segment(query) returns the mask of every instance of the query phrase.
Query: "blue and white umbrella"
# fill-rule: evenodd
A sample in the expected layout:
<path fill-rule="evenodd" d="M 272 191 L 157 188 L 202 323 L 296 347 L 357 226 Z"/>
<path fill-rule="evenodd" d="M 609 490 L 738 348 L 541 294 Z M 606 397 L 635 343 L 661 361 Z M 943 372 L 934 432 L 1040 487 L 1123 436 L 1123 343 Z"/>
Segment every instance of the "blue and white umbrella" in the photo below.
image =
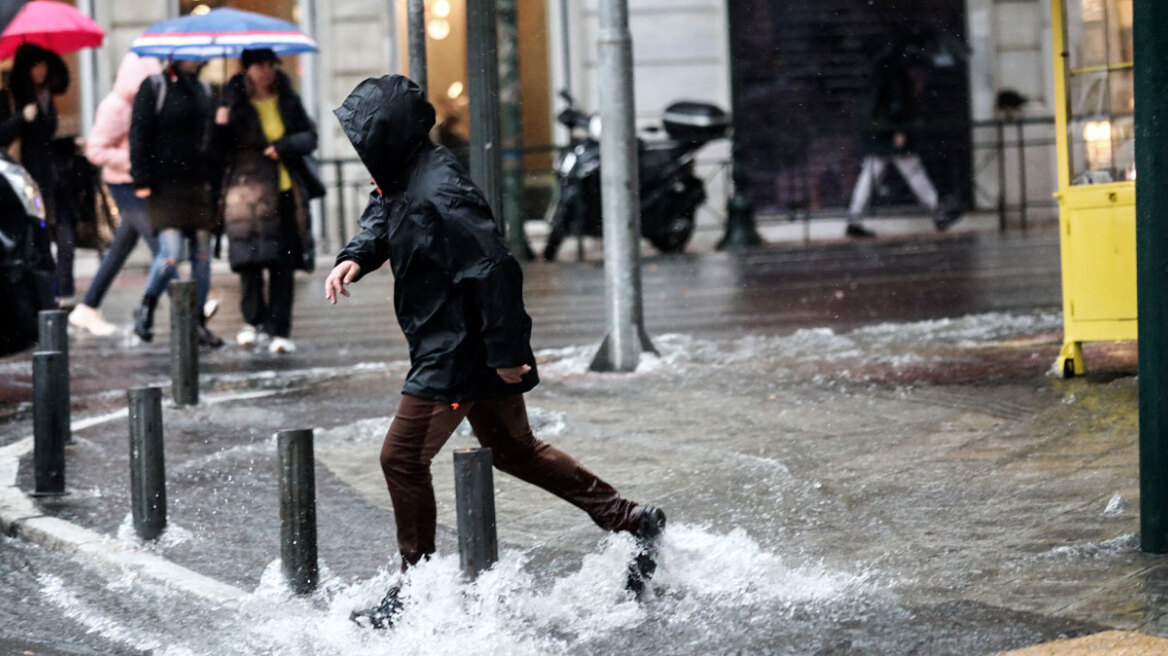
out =
<path fill-rule="evenodd" d="M 193 14 L 156 23 L 150 27 L 131 44 L 131 51 L 141 56 L 187 60 L 202 60 L 237 56 L 247 49 L 271 49 L 278 55 L 283 55 L 318 51 L 318 47 L 312 38 L 302 32 L 292 23 L 261 14 L 228 8 L 218 8 L 201 15 Z"/>

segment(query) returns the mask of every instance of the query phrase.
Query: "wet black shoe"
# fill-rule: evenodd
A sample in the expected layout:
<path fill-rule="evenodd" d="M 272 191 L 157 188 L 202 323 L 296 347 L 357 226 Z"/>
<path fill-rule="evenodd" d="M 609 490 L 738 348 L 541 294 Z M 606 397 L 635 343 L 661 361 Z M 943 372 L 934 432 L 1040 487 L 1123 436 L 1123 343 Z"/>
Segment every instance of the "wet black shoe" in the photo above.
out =
<path fill-rule="evenodd" d="M 849 223 L 846 228 L 845 233 L 846 237 L 863 239 L 868 238 L 873 238 L 876 236 L 875 232 L 859 224 L 855 224 Z"/>
<path fill-rule="evenodd" d="M 399 585 L 393 585 L 388 591 L 383 599 L 377 606 L 361 610 L 351 611 L 350 620 L 364 628 L 371 628 L 381 630 L 391 629 L 400 616 L 403 606 L 400 597 L 401 589 Z"/>
<path fill-rule="evenodd" d="M 140 305 L 134 309 L 133 314 L 134 324 L 133 331 L 142 341 L 147 343 L 152 342 L 153 336 L 153 309 L 149 308 L 145 305 Z"/>
<path fill-rule="evenodd" d="M 632 532 L 637 542 L 637 551 L 628 567 L 626 589 L 634 593 L 637 599 L 642 599 L 648 583 L 655 573 L 658 563 L 657 541 L 666 526 L 666 516 L 660 508 L 653 506 L 644 506 L 638 519 L 637 526 Z"/>
<path fill-rule="evenodd" d="M 204 326 L 201 325 L 196 327 L 196 336 L 198 344 L 213 349 L 217 349 L 223 346 L 224 341 Z"/>
<path fill-rule="evenodd" d="M 666 516 L 662 509 L 655 506 L 645 505 L 639 516 L 637 526 L 632 533 L 640 541 L 648 541 L 655 540 L 663 531 L 666 525 Z"/>
<path fill-rule="evenodd" d="M 933 219 L 935 227 L 938 232 L 946 231 L 950 227 L 961 219 L 963 215 L 958 203 L 954 200 L 946 198 L 934 212 Z"/>

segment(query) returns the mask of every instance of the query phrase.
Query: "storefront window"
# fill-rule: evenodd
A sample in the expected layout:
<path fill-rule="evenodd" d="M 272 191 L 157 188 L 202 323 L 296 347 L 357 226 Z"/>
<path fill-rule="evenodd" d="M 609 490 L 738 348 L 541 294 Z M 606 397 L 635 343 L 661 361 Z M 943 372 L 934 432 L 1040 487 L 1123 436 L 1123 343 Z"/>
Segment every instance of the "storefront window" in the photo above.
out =
<path fill-rule="evenodd" d="M 1072 184 L 1100 184 L 1134 179 L 1134 91 L 1131 0 L 1066 0 L 1067 86 Z"/>

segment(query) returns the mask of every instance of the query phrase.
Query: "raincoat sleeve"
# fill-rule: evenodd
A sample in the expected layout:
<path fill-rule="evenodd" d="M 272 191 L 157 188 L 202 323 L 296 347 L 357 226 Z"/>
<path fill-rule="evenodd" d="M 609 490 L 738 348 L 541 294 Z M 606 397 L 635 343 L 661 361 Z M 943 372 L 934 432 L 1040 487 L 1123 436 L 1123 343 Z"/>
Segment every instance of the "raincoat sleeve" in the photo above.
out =
<path fill-rule="evenodd" d="M 156 97 L 154 87 L 148 77 L 140 87 L 133 102 L 129 135 L 131 172 L 135 188 L 150 188 L 153 183 L 151 149 L 156 128 L 157 117 L 155 111 Z"/>
<path fill-rule="evenodd" d="M 388 235 L 389 223 L 385 208 L 378 194 L 373 193 L 358 223 L 360 230 L 340 252 L 336 259 L 336 265 L 346 261 L 354 261 L 361 267 L 360 274 L 355 281 L 383 265 L 389 257 L 389 244 Z"/>
<path fill-rule="evenodd" d="M 485 202 L 460 202 L 455 210 L 442 213 L 446 216 L 445 227 L 448 254 L 453 270 L 453 285 L 465 288 L 464 297 L 472 300 L 477 310 L 480 332 L 486 350 L 487 366 L 495 369 L 534 364 L 530 346 L 531 320 L 525 310 L 522 297 L 522 269 L 509 252 Z"/>

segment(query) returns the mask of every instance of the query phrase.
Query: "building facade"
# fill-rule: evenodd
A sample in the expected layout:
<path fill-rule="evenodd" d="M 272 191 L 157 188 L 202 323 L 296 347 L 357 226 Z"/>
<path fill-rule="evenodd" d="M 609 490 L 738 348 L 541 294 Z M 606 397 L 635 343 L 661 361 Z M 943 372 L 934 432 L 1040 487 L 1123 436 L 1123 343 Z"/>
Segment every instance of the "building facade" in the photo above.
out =
<path fill-rule="evenodd" d="M 865 50 L 880 39 L 879 30 L 903 21 L 932 24 L 970 45 L 970 55 L 959 76 L 945 79 L 942 114 L 964 126 L 949 135 L 940 150 L 925 158 L 941 180 L 975 206 L 993 208 L 999 201 L 999 181 L 1004 178 L 1010 194 L 1020 160 L 1007 141 L 1007 158 L 993 149 L 1001 131 L 992 121 L 1002 116 L 995 105 L 998 92 L 1008 88 L 1027 98 L 1023 116 L 1044 117 L 1053 114 L 1048 0 L 907 0 L 892 10 L 883 3 L 856 3 L 849 0 L 636 0 L 629 3 L 634 52 L 637 123 L 643 126 L 657 123 L 665 106 L 681 99 L 709 102 L 747 115 L 743 132 L 752 190 L 763 210 L 782 211 L 793 204 L 823 209 L 842 208 L 859 164 L 855 135 L 867 61 Z M 274 15 L 299 24 L 319 42 L 321 53 L 286 59 L 285 64 L 320 126 L 322 159 L 351 159 L 354 154 L 329 113 L 363 78 L 408 70 L 403 0 L 74 0 L 107 30 L 106 44 L 97 52 L 72 57 L 79 83 L 64 104 L 65 126 L 83 135 L 87 113 L 112 84 L 112 74 L 134 38 L 154 22 L 209 6 L 229 6 Z M 515 0 L 518 17 L 514 42 L 501 45 L 518 53 L 524 143 L 531 151 L 524 162 L 533 180 L 549 180 L 550 145 L 565 139 L 553 119 L 562 106 L 557 93 L 568 88 L 587 111 L 598 106 L 596 41 L 599 22 L 598 0 Z M 427 0 L 430 94 L 441 116 L 466 112 L 465 0 Z M 700 154 L 714 205 L 701 221 L 719 221 L 729 144 L 713 144 Z M 1029 148 L 1024 163 L 1031 198 L 1046 198 L 1053 189 L 1053 153 Z M 352 221 L 363 203 L 364 191 L 355 186 L 344 194 L 330 194 L 330 214 L 339 209 Z M 234 62 L 218 62 L 207 68 L 209 76 L 222 78 L 234 71 Z M 1026 125 L 1025 141 L 1050 139 L 1040 125 Z M 360 180 L 365 173 L 352 161 L 340 170 L 347 180 Z M 830 132 L 831 137 L 809 142 L 806 135 Z M 528 208 L 528 217 L 538 217 L 538 208 Z M 878 7 L 869 17 L 861 7 Z M 335 166 L 325 172 L 331 182 Z"/>

